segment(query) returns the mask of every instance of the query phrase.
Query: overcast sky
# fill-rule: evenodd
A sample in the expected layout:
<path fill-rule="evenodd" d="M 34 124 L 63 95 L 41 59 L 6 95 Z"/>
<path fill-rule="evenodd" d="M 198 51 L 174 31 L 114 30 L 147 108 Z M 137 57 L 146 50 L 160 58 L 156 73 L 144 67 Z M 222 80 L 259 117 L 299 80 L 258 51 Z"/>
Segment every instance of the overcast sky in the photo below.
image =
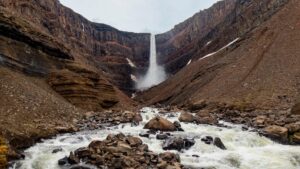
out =
<path fill-rule="evenodd" d="M 177 24 L 183 21 L 202 9 L 206 9 L 219 0 L 60 0 L 62 4 L 69 7 L 75 11 L 81 14 L 90 20 L 95 22 L 104 23 L 108 24 L 117 28 L 121 30 L 127 31 L 138 32 L 152 32 L 159 33 L 167 31 L 174 27 Z"/>

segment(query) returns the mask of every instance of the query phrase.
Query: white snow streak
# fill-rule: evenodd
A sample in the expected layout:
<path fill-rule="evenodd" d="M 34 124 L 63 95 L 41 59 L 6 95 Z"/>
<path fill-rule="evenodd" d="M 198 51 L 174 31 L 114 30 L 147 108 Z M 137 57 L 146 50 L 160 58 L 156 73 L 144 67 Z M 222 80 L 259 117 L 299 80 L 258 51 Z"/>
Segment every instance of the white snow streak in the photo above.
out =
<path fill-rule="evenodd" d="M 215 52 L 211 52 L 213 53 L 208 54 L 201 58 L 197 60 L 199 60 L 199 61 L 204 59 L 210 56 L 212 56 L 225 49 L 233 44 L 239 40 L 241 38 L 236 38 L 236 39 L 226 45 L 217 51 Z"/>
<path fill-rule="evenodd" d="M 191 62 L 193 60 L 188 60 L 190 61 L 185 65 L 188 66 Z"/>
<path fill-rule="evenodd" d="M 137 67 L 135 65 L 130 59 L 126 58 L 126 59 L 128 63 L 131 67 Z"/>

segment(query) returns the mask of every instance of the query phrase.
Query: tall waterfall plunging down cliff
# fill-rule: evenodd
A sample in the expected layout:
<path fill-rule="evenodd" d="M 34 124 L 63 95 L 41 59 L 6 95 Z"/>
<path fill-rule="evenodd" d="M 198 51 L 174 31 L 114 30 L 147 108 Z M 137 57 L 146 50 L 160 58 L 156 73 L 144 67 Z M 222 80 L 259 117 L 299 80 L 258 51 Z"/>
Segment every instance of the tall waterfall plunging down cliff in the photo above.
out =
<path fill-rule="evenodd" d="M 166 79 L 166 75 L 165 71 L 163 67 L 157 64 L 156 45 L 155 35 L 153 34 L 151 34 L 150 51 L 150 65 L 146 75 L 138 80 L 137 85 L 137 89 L 142 90 L 144 90 L 158 84 L 162 82 Z"/>

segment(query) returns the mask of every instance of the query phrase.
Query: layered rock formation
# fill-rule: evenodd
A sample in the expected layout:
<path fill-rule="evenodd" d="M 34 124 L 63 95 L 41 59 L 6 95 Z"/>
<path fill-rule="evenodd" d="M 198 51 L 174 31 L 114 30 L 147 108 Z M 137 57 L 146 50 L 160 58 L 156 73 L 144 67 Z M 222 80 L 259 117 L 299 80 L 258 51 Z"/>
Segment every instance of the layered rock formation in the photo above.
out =
<path fill-rule="evenodd" d="M 161 64 L 165 64 L 168 73 L 174 74 L 186 65 L 190 60 L 194 61 L 211 53 L 215 52 L 233 40 L 244 35 L 268 19 L 285 4 L 289 0 L 266 0 L 262 1 L 252 0 L 226 0 L 218 2 L 210 8 L 199 12 L 189 19 L 180 24 L 176 25 L 173 29 L 168 32 L 156 36 L 157 40 L 158 59 Z"/>
<path fill-rule="evenodd" d="M 104 24 L 93 23 L 60 4 L 58 0 L 44 1 L 10 1 L 6 0 L 0 2 L 1 12 L 1 35 L 3 36 L 27 44 L 27 51 L 22 53 L 30 52 L 31 48 L 38 49 L 51 56 L 62 59 L 70 59 L 83 65 L 101 70 L 110 77 L 109 81 L 124 91 L 129 95 L 134 89 L 134 82 L 131 78 L 130 74 L 137 74 L 137 71 L 142 72 L 148 67 L 149 54 L 150 34 L 139 34 L 127 32 L 123 32 Z M 21 62 L 26 65 L 32 66 L 30 59 L 35 61 L 39 58 L 19 59 L 24 57 L 13 58 L 14 62 Z M 135 67 L 129 64 L 127 59 L 134 63 Z M 36 70 L 40 72 L 47 72 L 47 66 L 44 70 Z M 44 65 L 39 66 L 44 68 Z"/>
<path fill-rule="evenodd" d="M 93 23 L 60 4 L 58 0 L 12 0 L 1 0 L 0 5 L 0 92 L 1 97 L 0 108 L 0 133 L 5 137 L 12 148 L 26 148 L 42 138 L 47 137 L 63 132 L 68 132 L 77 130 L 73 126 L 85 111 L 101 111 L 108 108 L 119 109 L 132 109 L 136 104 L 125 94 L 131 94 L 134 90 L 134 82 L 129 75 L 144 71 L 148 65 L 149 55 L 150 34 L 139 34 L 121 31 L 104 24 Z"/>

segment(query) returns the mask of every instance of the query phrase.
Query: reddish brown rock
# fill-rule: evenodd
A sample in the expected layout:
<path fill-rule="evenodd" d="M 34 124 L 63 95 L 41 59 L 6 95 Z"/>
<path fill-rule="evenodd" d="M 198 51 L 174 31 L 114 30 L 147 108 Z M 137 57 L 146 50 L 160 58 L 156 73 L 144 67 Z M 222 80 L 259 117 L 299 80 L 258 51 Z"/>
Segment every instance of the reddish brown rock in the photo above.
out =
<path fill-rule="evenodd" d="M 288 129 L 284 127 L 273 125 L 271 126 L 267 126 L 269 127 L 264 128 L 264 133 L 265 131 L 266 135 L 274 139 L 282 142 L 286 142 L 288 138 Z"/>
<path fill-rule="evenodd" d="M 179 117 L 179 121 L 182 122 L 193 122 L 194 121 L 194 117 L 193 114 L 192 114 L 188 112 L 182 112 Z"/>
<path fill-rule="evenodd" d="M 298 144 L 300 144 L 300 132 L 296 132 L 298 133 L 294 133 L 291 137 L 292 142 Z"/>
<path fill-rule="evenodd" d="M 117 94 L 112 85 L 100 77 L 100 75 L 94 72 L 86 70 L 82 73 L 72 72 L 68 70 L 62 70 L 62 71 L 51 73 L 48 79 L 50 86 L 57 92 L 64 97 L 70 102 L 75 105 L 86 110 L 100 111 L 101 110 L 112 107 L 119 102 Z"/>
<path fill-rule="evenodd" d="M 211 114 L 209 110 L 202 110 L 198 112 L 195 117 L 195 121 L 199 124 L 217 124 L 218 122 L 216 118 L 217 117 L 215 117 Z"/>
<path fill-rule="evenodd" d="M 143 127 L 146 129 L 158 130 L 163 131 L 176 131 L 176 126 L 171 122 L 166 119 L 165 119 L 161 117 L 156 117 L 152 119 Z"/>
<path fill-rule="evenodd" d="M 101 168 L 109 168 L 113 169 L 124 168 L 149 168 L 157 169 L 170 168 L 179 169 L 183 168 L 180 162 L 179 156 L 173 153 L 168 152 L 166 153 L 156 154 L 148 150 L 148 146 L 144 144 L 139 138 L 129 136 L 129 138 L 122 134 L 116 135 L 109 135 L 105 140 L 101 141 L 94 141 L 86 148 L 81 148 L 70 154 L 71 155 L 67 158 L 62 159 L 58 162 L 62 165 L 66 165 L 68 163 L 79 164 L 80 162 L 84 162 L 95 166 Z"/>

